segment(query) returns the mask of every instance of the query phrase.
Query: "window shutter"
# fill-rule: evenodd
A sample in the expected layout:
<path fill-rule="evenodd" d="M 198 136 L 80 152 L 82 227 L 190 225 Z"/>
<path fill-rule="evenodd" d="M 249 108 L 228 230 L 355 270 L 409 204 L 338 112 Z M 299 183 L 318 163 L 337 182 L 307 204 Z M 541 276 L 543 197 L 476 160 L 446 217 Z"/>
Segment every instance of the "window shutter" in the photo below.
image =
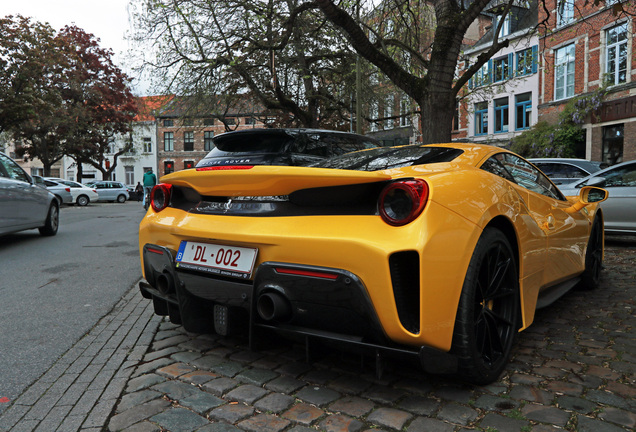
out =
<path fill-rule="evenodd" d="M 493 82 L 493 63 L 491 58 L 489 61 L 488 59 L 488 78 L 487 76 L 488 84 L 489 84 Z"/>
<path fill-rule="evenodd" d="M 538 70 L 538 47 L 539 46 L 536 45 L 532 46 L 532 73 L 536 73 Z"/>
<path fill-rule="evenodd" d="M 514 55 L 512 52 L 508 54 L 508 74 L 507 78 L 509 79 L 513 78 L 514 74 Z"/>

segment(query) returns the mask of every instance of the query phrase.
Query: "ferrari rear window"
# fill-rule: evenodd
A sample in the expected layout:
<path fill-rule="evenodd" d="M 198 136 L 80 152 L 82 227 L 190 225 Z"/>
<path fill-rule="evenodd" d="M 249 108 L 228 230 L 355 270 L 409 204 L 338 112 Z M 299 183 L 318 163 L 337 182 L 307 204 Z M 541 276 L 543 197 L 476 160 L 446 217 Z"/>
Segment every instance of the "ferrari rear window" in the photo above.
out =
<path fill-rule="evenodd" d="M 432 147 L 416 145 L 411 146 L 395 147 L 381 147 L 359 152 L 351 153 L 331 158 L 313 165 L 314 167 L 342 169 L 366 171 L 373 171 L 427 164 L 449 162 L 453 160 L 463 153 L 463 150 L 445 147 Z"/>

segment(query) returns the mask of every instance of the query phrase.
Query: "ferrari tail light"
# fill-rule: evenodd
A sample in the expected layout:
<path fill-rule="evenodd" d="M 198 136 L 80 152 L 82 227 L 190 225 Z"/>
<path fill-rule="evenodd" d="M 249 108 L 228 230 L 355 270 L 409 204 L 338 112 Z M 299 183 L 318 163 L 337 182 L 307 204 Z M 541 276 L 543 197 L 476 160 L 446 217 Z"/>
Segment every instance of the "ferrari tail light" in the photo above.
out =
<path fill-rule="evenodd" d="M 150 198 L 151 207 L 155 212 L 159 212 L 169 206 L 172 189 L 172 185 L 168 184 L 161 183 L 156 185 L 155 185 L 151 191 Z"/>
<path fill-rule="evenodd" d="M 428 185 L 424 180 L 418 179 L 409 179 L 396 181 L 389 184 L 384 188 L 380 194 L 378 206 L 381 217 L 388 224 L 394 226 L 401 226 L 409 223 L 419 216 L 425 207 L 428 199 L 429 191 Z"/>

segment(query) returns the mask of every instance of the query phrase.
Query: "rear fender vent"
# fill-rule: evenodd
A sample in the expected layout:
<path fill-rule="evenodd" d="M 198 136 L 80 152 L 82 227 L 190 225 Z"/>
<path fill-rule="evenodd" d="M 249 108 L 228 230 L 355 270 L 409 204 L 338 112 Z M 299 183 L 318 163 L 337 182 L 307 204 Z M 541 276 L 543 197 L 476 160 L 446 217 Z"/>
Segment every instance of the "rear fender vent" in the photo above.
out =
<path fill-rule="evenodd" d="M 399 318 L 403 327 L 412 333 L 417 334 L 420 332 L 420 275 L 419 254 L 415 251 L 405 251 L 392 254 L 389 258 L 390 271 L 395 302 Z"/>

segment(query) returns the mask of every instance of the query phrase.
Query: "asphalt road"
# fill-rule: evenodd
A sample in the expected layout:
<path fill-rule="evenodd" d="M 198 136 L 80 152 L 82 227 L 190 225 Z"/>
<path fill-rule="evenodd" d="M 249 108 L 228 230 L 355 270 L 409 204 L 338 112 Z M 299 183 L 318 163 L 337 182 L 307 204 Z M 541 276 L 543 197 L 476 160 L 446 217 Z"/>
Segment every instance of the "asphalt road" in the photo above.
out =
<path fill-rule="evenodd" d="M 141 277 L 137 246 L 138 225 L 145 212 L 139 202 L 128 202 L 124 204 L 104 203 L 92 204 L 86 207 L 62 206 L 58 234 L 53 237 L 41 237 L 36 229 L 0 237 L 0 398 L 14 399 L 39 377 L 68 349 L 94 326 Z"/>

